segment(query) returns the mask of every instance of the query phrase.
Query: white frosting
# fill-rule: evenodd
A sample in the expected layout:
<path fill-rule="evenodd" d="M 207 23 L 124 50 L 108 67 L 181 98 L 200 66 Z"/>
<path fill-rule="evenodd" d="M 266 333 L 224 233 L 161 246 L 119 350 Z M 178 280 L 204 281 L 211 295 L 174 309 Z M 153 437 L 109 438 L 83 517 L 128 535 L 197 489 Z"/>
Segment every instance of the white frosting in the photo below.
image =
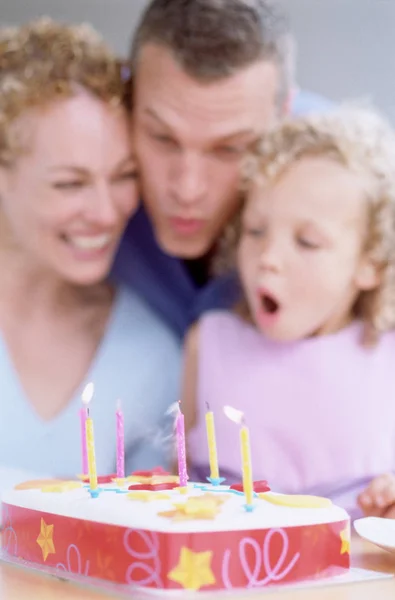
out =
<path fill-rule="evenodd" d="M 244 496 L 225 492 L 228 488 L 224 486 L 220 489 L 230 498 L 220 507 L 220 512 L 213 520 L 195 520 L 173 521 L 167 517 L 159 516 L 159 512 L 175 510 L 174 504 L 182 504 L 188 497 L 201 495 L 208 492 L 195 488 L 191 483 L 187 495 L 182 495 L 176 489 L 165 493 L 172 498 L 145 502 L 128 498 L 126 494 L 102 491 L 98 498 L 91 498 L 87 489 L 81 488 L 59 493 L 50 493 L 35 489 L 31 490 L 15 490 L 5 493 L 2 499 L 4 503 L 28 509 L 101 523 L 160 532 L 201 532 L 264 529 L 319 524 L 349 520 L 349 515 L 342 509 L 333 505 L 326 508 L 298 508 L 274 505 L 258 498 L 254 499 L 254 511 L 246 512 Z M 103 485 L 102 488 L 111 488 L 111 485 Z"/>

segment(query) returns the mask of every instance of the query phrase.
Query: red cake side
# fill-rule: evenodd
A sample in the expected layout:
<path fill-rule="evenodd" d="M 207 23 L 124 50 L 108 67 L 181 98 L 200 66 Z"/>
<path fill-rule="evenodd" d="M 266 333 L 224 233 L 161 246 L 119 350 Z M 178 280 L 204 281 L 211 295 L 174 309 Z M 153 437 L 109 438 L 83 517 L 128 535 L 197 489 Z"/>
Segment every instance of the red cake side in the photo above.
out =
<path fill-rule="evenodd" d="M 4 552 L 11 556 L 34 564 L 53 568 L 63 576 L 67 573 L 101 579 L 126 586 L 168 591 L 185 589 L 202 591 L 229 590 L 240 588 L 259 588 L 342 574 L 349 569 L 349 520 L 343 520 L 329 523 L 256 530 L 182 533 L 159 532 L 134 529 L 37 511 L 4 503 L 2 544 Z"/>

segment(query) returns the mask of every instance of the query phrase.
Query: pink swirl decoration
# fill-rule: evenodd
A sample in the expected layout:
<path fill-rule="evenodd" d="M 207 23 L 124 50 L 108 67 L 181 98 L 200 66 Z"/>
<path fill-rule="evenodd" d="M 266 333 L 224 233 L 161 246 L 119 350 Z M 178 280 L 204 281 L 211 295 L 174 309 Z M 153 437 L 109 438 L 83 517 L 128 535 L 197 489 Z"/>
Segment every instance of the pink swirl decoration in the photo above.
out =
<path fill-rule="evenodd" d="M 257 541 L 251 538 L 245 538 L 240 541 L 239 548 L 239 558 L 242 570 L 248 582 L 246 588 L 257 588 L 265 586 L 271 581 L 281 581 L 293 569 L 301 554 L 298 551 L 284 568 L 284 563 L 287 558 L 289 547 L 289 541 L 286 532 L 282 529 L 272 529 L 267 534 L 263 542 L 262 549 Z M 230 580 L 229 573 L 229 565 L 231 557 L 231 551 L 227 549 L 223 557 L 222 570 L 222 577 L 225 588 L 230 589 L 234 588 Z M 282 536 L 282 551 L 275 564 L 271 564 L 270 549 L 272 539 L 275 534 Z M 247 560 L 247 548 L 252 548 L 255 559 L 254 564 L 251 568 Z M 263 567 L 264 574 L 266 574 L 264 578 L 259 579 Z"/>
<path fill-rule="evenodd" d="M 66 561 L 66 565 L 59 563 L 56 566 L 57 568 L 73 574 L 88 576 L 89 568 L 89 561 L 86 561 L 84 572 L 82 569 L 82 561 L 81 554 L 77 546 L 73 544 L 70 544 L 67 550 Z M 74 571 L 72 564 L 72 553 L 76 558 L 76 565 L 77 569 Z"/>
<path fill-rule="evenodd" d="M 3 514 L 2 516 L 3 520 L 2 535 L 3 543 L 3 547 L 4 551 L 13 556 L 17 556 L 17 535 L 12 525 L 11 519 L 9 515 L 8 507 L 3 506 Z"/>
<path fill-rule="evenodd" d="M 159 540 L 157 536 L 154 532 L 148 532 L 130 529 L 124 533 L 124 547 L 128 555 L 134 559 L 127 569 L 125 577 L 127 583 L 131 585 L 147 586 L 154 585 L 158 588 L 163 588 L 163 583 L 160 576 L 161 570 L 161 564 L 159 556 Z M 142 541 L 146 549 L 142 551 L 132 546 L 130 537 L 136 542 Z M 135 579 L 134 574 L 136 570 L 140 570 L 148 576 L 145 578 Z M 136 545 L 140 547 L 140 542 Z"/>

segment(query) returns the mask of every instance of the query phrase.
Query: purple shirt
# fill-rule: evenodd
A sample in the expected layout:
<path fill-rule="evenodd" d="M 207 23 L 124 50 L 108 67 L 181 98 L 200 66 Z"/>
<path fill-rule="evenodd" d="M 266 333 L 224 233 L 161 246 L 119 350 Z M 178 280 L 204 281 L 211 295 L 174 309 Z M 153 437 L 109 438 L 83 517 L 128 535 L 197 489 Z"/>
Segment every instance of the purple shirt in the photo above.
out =
<path fill-rule="evenodd" d="M 357 494 L 376 476 L 395 470 L 395 380 L 394 376 L 395 332 L 385 333 L 376 347 L 366 348 L 360 344 L 362 325 L 358 321 L 336 334 L 306 339 L 293 343 L 280 343 L 267 340 L 254 327 L 227 311 L 206 313 L 200 322 L 197 400 L 198 424 L 189 437 L 189 455 L 195 471 L 202 479 L 209 474 L 209 461 L 205 423 L 206 401 L 214 413 L 220 474 L 231 480 L 241 481 L 241 463 L 238 427 L 224 415 L 223 406 L 229 405 L 243 412 L 250 432 L 253 475 L 255 480 L 267 480 L 274 491 L 286 493 L 314 493 L 329 497 L 355 515 Z"/>

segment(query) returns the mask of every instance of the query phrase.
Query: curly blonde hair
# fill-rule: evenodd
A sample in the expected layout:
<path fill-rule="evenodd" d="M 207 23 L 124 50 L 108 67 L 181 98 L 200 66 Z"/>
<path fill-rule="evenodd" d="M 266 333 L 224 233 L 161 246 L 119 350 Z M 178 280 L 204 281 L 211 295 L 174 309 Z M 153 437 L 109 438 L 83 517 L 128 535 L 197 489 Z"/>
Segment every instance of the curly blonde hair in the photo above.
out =
<path fill-rule="evenodd" d="M 121 104 L 124 98 L 125 86 L 122 75 L 122 65 L 97 32 L 88 25 L 65 25 L 55 22 L 48 18 L 42 18 L 24 26 L 0 29 L 0 163 L 4 165 L 10 163 L 22 149 L 18 147 L 18 141 L 13 134 L 11 125 L 26 109 L 47 104 L 56 99 L 73 95 L 79 86 L 100 99 L 114 105 Z"/>
<path fill-rule="evenodd" d="M 235 266 L 235 255 L 241 231 L 240 222 L 244 201 L 248 199 L 250 187 L 259 179 L 264 185 L 272 182 L 294 162 L 305 157 L 327 157 L 358 173 L 366 183 L 366 203 L 368 210 L 368 227 L 364 249 L 380 271 L 380 284 L 376 289 L 361 293 L 354 307 L 355 316 L 364 322 L 364 343 L 374 343 L 380 333 L 395 327 L 395 135 L 390 125 L 373 109 L 347 105 L 325 113 L 287 120 L 259 140 L 245 161 L 243 172 L 243 199 L 240 209 L 226 229 L 219 245 L 217 259 L 221 269 Z M 245 300 L 241 313 L 248 317 Z"/>

